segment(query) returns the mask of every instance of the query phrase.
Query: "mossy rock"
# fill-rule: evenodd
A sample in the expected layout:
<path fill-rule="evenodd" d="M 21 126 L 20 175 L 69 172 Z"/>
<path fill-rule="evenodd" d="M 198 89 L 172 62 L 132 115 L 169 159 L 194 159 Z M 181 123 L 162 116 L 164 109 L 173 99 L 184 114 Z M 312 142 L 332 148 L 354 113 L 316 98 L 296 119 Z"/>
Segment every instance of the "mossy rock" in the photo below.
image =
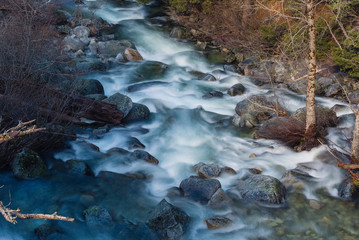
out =
<path fill-rule="evenodd" d="M 26 149 L 21 152 L 17 154 L 12 163 L 12 170 L 15 177 L 22 179 L 30 179 L 43 176 L 46 172 L 47 171 L 47 167 L 45 163 L 41 157 L 40 158 L 39 154 L 30 149 Z"/>

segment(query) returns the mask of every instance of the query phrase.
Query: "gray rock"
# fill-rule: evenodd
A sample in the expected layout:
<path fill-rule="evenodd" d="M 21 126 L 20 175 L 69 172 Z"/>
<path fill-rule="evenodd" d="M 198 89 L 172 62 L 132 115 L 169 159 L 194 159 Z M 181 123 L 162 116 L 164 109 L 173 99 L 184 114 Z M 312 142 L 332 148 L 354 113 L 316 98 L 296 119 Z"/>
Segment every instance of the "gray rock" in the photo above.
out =
<path fill-rule="evenodd" d="M 68 168 L 68 173 L 73 174 L 90 176 L 94 176 L 94 174 L 90 167 L 86 162 L 78 160 L 69 160 L 65 162 Z"/>
<path fill-rule="evenodd" d="M 227 71 L 238 73 L 239 71 L 239 69 L 237 65 L 229 64 L 225 64 L 224 66 L 223 64 L 223 68 L 226 72 Z"/>
<path fill-rule="evenodd" d="M 109 226 L 112 222 L 112 218 L 108 211 L 104 208 L 99 206 L 92 206 L 84 211 L 83 213 L 83 217 L 84 217 L 87 224 L 91 227 L 100 227 Z"/>
<path fill-rule="evenodd" d="M 109 55 L 116 56 L 120 53 L 122 53 L 123 54 L 126 48 L 131 48 L 135 49 L 135 46 L 130 41 L 126 40 L 109 40 L 111 41 L 102 42 L 98 42 L 98 47 L 97 49 L 99 54 Z"/>
<path fill-rule="evenodd" d="M 108 66 L 99 59 L 97 58 L 85 58 L 76 62 L 76 67 L 79 72 L 84 73 L 88 73 L 100 71 L 106 71 L 108 67 Z"/>
<path fill-rule="evenodd" d="M 200 177 L 196 176 L 192 176 L 188 178 L 183 180 L 180 185 L 180 188 L 182 192 L 185 197 L 197 202 L 199 202 L 203 204 L 207 204 L 214 194 L 221 186 L 220 182 L 216 179 L 204 179 Z"/>
<path fill-rule="evenodd" d="M 86 97 L 93 98 L 93 99 L 101 101 L 107 98 L 104 94 L 90 94 L 86 95 Z"/>
<path fill-rule="evenodd" d="M 230 190 L 234 197 L 237 197 L 241 199 L 258 201 L 267 204 L 281 204 L 285 202 L 286 198 L 286 189 L 284 185 L 277 179 L 270 176 L 262 175 L 251 175 L 245 180 L 234 188 Z"/>
<path fill-rule="evenodd" d="M 217 79 L 211 74 L 207 74 L 204 76 L 200 76 L 199 80 L 210 81 L 216 81 Z"/>
<path fill-rule="evenodd" d="M 338 196 L 343 199 L 349 201 L 351 201 L 358 200 L 359 196 L 359 187 L 357 186 L 351 181 L 347 179 L 346 179 L 339 185 L 338 190 Z"/>
<path fill-rule="evenodd" d="M 131 159 L 136 160 L 146 161 L 147 162 L 156 165 L 158 165 L 159 162 L 158 159 L 157 159 L 147 152 L 142 150 L 135 150 L 135 151 L 131 153 Z"/>
<path fill-rule="evenodd" d="M 146 224 L 153 230 L 156 232 L 160 239 L 172 240 L 176 240 L 181 239 L 189 223 L 190 218 L 185 212 L 178 208 L 170 204 L 164 199 L 156 206 L 149 219 Z"/>
<path fill-rule="evenodd" d="M 325 96 L 329 97 L 333 97 L 337 96 L 340 92 L 341 94 L 341 90 L 342 90 L 339 84 L 337 83 L 336 83 L 332 85 L 325 91 Z"/>
<path fill-rule="evenodd" d="M 75 82 L 74 91 L 79 94 L 81 95 L 100 94 L 104 95 L 104 89 L 100 81 L 99 81 L 95 79 L 82 79 Z"/>
<path fill-rule="evenodd" d="M 330 87 L 334 82 L 333 79 L 325 77 L 321 77 L 317 79 L 316 92 L 316 94 L 320 95 L 324 95 L 325 93 Z"/>
<path fill-rule="evenodd" d="M 229 89 L 228 89 L 227 93 L 229 94 L 227 95 L 233 96 L 242 95 L 244 93 L 245 89 L 245 87 L 241 84 L 239 83 L 234 85 Z"/>
<path fill-rule="evenodd" d="M 339 119 L 334 111 L 328 108 L 322 107 L 316 107 L 316 112 L 317 126 L 321 128 L 334 127 L 339 123 Z M 306 108 L 300 108 L 291 116 L 304 123 L 305 122 L 306 114 Z"/>
<path fill-rule="evenodd" d="M 133 106 L 132 100 L 128 96 L 118 93 L 116 93 L 104 100 L 103 101 L 108 103 L 115 104 L 119 110 L 120 110 L 123 112 L 123 116 L 126 117 L 128 113 L 129 113 Z"/>
<path fill-rule="evenodd" d="M 223 97 L 223 93 L 219 91 L 214 90 L 214 91 L 209 92 L 202 96 L 203 99 L 216 98 L 221 98 Z"/>
<path fill-rule="evenodd" d="M 129 123 L 137 121 L 140 121 L 148 119 L 150 115 L 150 111 L 147 106 L 143 105 L 144 104 L 133 103 L 133 107 L 132 108 L 125 118 L 123 120 L 124 123 Z"/>
<path fill-rule="evenodd" d="M 307 81 L 305 79 L 301 79 L 303 80 L 300 80 L 288 83 L 288 85 L 287 85 L 289 89 L 295 92 L 300 94 L 304 94 L 306 93 Z"/>
<path fill-rule="evenodd" d="M 169 36 L 172 38 L 181 39 L 186 39 L 191 37 L 190 31 L 189 33 L 185 28 L 181 27 L 174 27 L 171 32 Z"/>
<path fill-rule="evenodd" d="M 233 221 L 228 218 L 219 216 L 216 216 L 209 219 L 206 219 L 205 222 L 207 226 L 208 229 L 215 229 L 224 228 L 229 226 L 233 224 Z"/>
<path fill-rule="evenodd" d="M 30 149 L 26 149 L 16 155 L 12 163 L 12 171 L 15 177 L 22 179 L 29 179 L 38 177 L 42 176 L 46 173 L 47 169 L 47 167 L 44 161 L 43 160 L 37 153 Z"/>
<path fill-rule="evenodd" d="M 143 61 L 140 66 L 136 69 L 135 73 L 134 80 L 139 81 L 147 80 L 151 80 L 161 78 L 164 76 L 165 72 L 168 67 L 169 66 L 161 62 L 153 61 Z"/>
<path fill-rule="evenodd" d="M 208 202 L 207 206 L 214 209 L 225 209 L 229 207 L 232 203 L 232 201 L 230 197 L 224 192 L 222 188 L 219 188 L 213 195 L 209 201 Z"/>
<path fill-rule="evenodd" d="M 145 145 L 141 143 L 138 139 L 134 137 L 130 137 L 126 142 L 127 146 L 128 144 L 128 148 L 129 150 L 138 149 L 144 149 L 145 147 Z"/>
<path fill-rule="evenodd" d="M 75 52 L 79 50 L 84 50 L 87 45 L 87 43 L 79 39 L 72 36 L 68 36 L 64 38 L 63 43 L 64 47 L 63 47 L 65 51 L 71 51 Z"/>
<path fill-rule="evenodd" d="M 142 61 L 143 59 L 139 52 L 135 49 L 130 48 L 126 48 L 123 54 L 123 56 L 124 56 L 126 60 L 131 61 Z M 118 54 L 116 57 L 117 58 Z"/>
<path fill-rule="evenodd" d="M 72 31 L 76 38 L 88 38 L 90 34 L 90 29 L 88 27 L 84 26 L 78 26 L 76 27 L 72 30 Z"/>
<path fill-rule="evenodd" d="M 216 164 L 205 164 L 201 163 L 194 166 L 195 170 L 200 177 L 205 178 L 215 178 L 219 176 L 221 172 L 221 168 Z"/>

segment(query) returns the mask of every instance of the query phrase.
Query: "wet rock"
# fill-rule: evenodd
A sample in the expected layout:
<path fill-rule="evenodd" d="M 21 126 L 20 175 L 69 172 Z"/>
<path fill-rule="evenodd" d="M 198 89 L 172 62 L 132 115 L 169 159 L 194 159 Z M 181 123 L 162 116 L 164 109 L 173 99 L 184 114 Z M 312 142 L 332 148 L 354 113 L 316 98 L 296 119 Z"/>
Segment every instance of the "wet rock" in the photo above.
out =
<path fill-rule="evenodd" d="M 100 94 L 104 95 L 104 89 L 100 81 L 99 81 L 95 79 L 81 79 L 83 80 L 79 80 L 74 83 L 74 88 L 75 92 L 81 95 Z"/>
<path fill-rule="evenodd" d="M 194 176 L 192 176 L 188 178 L 183 180 L 180 185 L 180 188 L 184 196 L 194 201 L 199 202 L 206 205 L 216 191 L 220 188 L 221 188 L 221 185 L 219 181 L 215 179 L 204 179 L 200 177 Z"/>
<path fill-rule="evenodd" d="M 146 224 L 143 223 L 133 224 L 127 221 L 124 221 L 124 222 L 120 224 L 120 230 L 118 234 L 117 236 L 116 234 L 116 239 L 141 240 L 158 240 L 158 238 L 155 232 L 149 228 Z"/>
<path fill-rule="evenodd" d="M 237 173 L 233 168 L 226 166 L 224 167 L 222 167 L 221 170 L 221 174 L 227 174 L 236 175 Z"/>
<path fill-rule="evenodd" d="M 135 150 L 135 151 L 131 153 L 131 158 L 134 160 L 140 160 L 145 161 L 152 164 L 158 165 L 159 161 L 157 159 L 147 152 L 142 150 Z"/>
<path fill-rule="evenodd" d="M 194 168 L 196 172 L 200 177 L 205 178 L 215 178 L 219 176 L 221 172 L 221 168 L 216 164 L 208 164 L 200 163 L 196 165 L 195 164 Z"/>
<path fill-rule="evenodd" d="M 147 120 L 148 119 L 150 115 L 150 111 L 147 106 L 143 105 L 144 104 L 133 103 L 132 109 L 131 109 L 127 115 L 123 120 L 124 123 L 131 123 L 131 122 Z"/>
<path fill-rule="evenodd" d="M 90 34 L 90 29 L 88 27 L 84 26 L 79 26 L 75 27 L 72 31 L 72 32 L 75 36 L 77 38 L 88 38 Z"/>
<path fill-rule="evenodd" d="M 144 149 L 145 147 L 145 145 L 141 143 L 138 139 L 134 137 L 130 137 L 126 142 L 128 146 L 129 151 L 130 150 L 137 149 Z"/>
<path fill-rule="evenodd" d="M 59 239 L 55 237 L 55 236 L 59 234 L 59 231 L 54 227 L 50 225 L 46 224 L 43 224 L 39 226 L 34 230 L 35 235 L 37 235 L 38 239 L 40 240 L 55 239 Z"/>
<path fill-rule="evenodd" d="M 127 40 L 109 40 L 111 41 L 102 42 L 98 42 L 98 45 L 97 50 L 99 54 L 110 55 L 112 56 L 116 56 L 120 53 L 124 53 L 125 49 L 130 48 L 136 49 L 135 48 L 134 44 Z"/>
<path fill-rule="evenodd" d="M 242 95 L 244 93 L 245 89 L 245 87 L 241 84 L 239 83 L 234 85 L 229 89 L 228 89 L 227 93 L 229 94 L 227 95 L 233 96 Z"/>
<path fill-rule="evenodd" d="M 238 73 L 239 71 L 238 67 L 236 66 L 238 65 L 230 64 L 227 64 L 223 65 L 224 72 L 225 71 L 226 71 Z M 227 61 L 227 60 L 228 59 L 224 60 Z"/>
<path fill-rule="evenodd" d="M 91 227 L 103 227 L 108 226 L 112 224 L 112 218 L 108 211 L 104 208 L 99 206 L 93 206 L 87 209 L 83 212 L 83 216 L 87 224 Z"/>
<path fill-rule="evenodd" d="M 219 91 L 214 90 L 214 91 L 209 92 L 202 96 L 203 99 L 216 98 L 221 98 L 223 97 L 223 93 Z"/>
<path fill-rule="evenodd" d="M 128 96 L 118 93 L 116 93 L 104 100 L 103 101 L 108 103 L 115 104 L 119 110 L 120 110 L 123 112 L 123 116 L 126 117 L 128 113 L 129 113 L 133 106 L 132 100 Z"/>
<path fill-rule="evenodd" d="M 232 203 L 232 201 L 228 195 L 224 192 L 222 188 L 219 188 L 212 196 L 210 200 L 208 202 L 207 206 L 211 208 L 218 209 L 225 209 L 229 207 Z"/>
<path fill-rule="evenodd" d="M 106 71 L 108 67 L 108 66 L 99 59 L 97 58 L 88 58 L 86 57 L 76 62 L 76 70 L 82 73 L 87 73 L 101 71 Z"/>
<path fill-rule="evenodd" d="M 316 90 L 316 94 L 321 95 L 325 95 L 325 92 L 329 89 L 332 84 L 334 84 L 334 80 L 330 78 L 326 77 L 321 77 L 317 79 Z"/>
<path fill-rule="evenodd" d="M 175 197 L 179 197 L 181 196 L 181 192 L 179 188 L 177 187 L 171 187 L 171 188 L 167 190 L 167 194 L 166 196 L 170 198 Z"/>
<path fill-rule="evenodd" d="M 169 203 L 164 199 L 156 206 L 149 219 L 146 224 L 153 230 L 157 233 L 160 239 L 164 239 L 173 240 L 181 239 L 189 223 L 190 218 L 185 212 Z"/>
<path fill-rule="evenodd" d="M 268 98 L 264 96 L 253 96 L 249 98 L 241 101 L 236 105 L 235 112 L 241 117 L 241 121 L 240 126 L 255 126 L 262 122 L 267 120 L 272 117 L 275 113 L 275 107 L 274 109 L 275 104 Z M 283 114 L 285 113 L 284 109 L 279 105 L 279 112 Z"/>
<path fill-rule="evenodd" d="M 206 56 L 209 62 L 213 64 L 222 64 L 226 63 L 226 61 L 227 53 L 220 51 L 216 49 L 215 50 L 211 50 L 207 52 L 206 51 Z"/>
<path fill-rule="evenodd" d="M 115 147 L 110 149 L 105 153 L 110 154 L 114 154 L 125 155 L 130 153 L 129 151 L 122 148 Z"/>
<path fill-rule="evenodd" d="M 256 158 L 258 156 L 254 153 L 253 153 L 249 155 L 249 158 Z"/>
<path fill-rule="evenodd" d="M 216 216 L 209 219 L 205 220 L 205 222 L 207 226 L 207 228 L 211 230 L 214 229 L 224 228 L 229 226 L 233 224 L 233 221 L 228 218 L 219 216 Z"/>
<path fill-rule="evenodd" d="M 92 134 L 95 135 L 101 135 L 106 133 L 109 132 L 110 128 L 108 125 L 105 125 L 105 126 L 97 128 L 98 129 L 93 129 Z"/>
<path fill-rule="evenodd" d="M 172 38 L 181 39 L 187 39 L 191 37 L 190 31 L 189 33 L 185 28 L 181 27 L 174 27 L 171 32 L 169 36 Z"/>
<path fill-rule="evenodd" d="M 199 80 L 208 81 L 216 81 L 217 79 L 211 74 L 207 74 L 203 76 L 201 76 L 197 79 Z"/>
<path fill-rule="evenodd" d="M 124 50 L 124 54 L 123 54 L 126 60 L 131 61 L 142 61 L 143 59 L 139 52 L 135 49 L 130 48 L 127 48 Z"/>
<path fill-rule="evenodd" d="M 149 87 L 156 86 L 160 86 L 167 85 L 170 83 L 159 81 L 153 81 L 149 82 L 144 82 L 135 84 L 128 86 L 127 91 L 130 92 L 134 92 L 149 88 Z"/>
<path fill-rule="evenodd" d="M 140 81 L 147 80 L 151 80 L 161 78 L 164 76 L 165 72 L 168 67 L 169 66 L 161 62 L 153 61 L 145 61 L 144 63 L 143 61 L 137 69 L 136 68 L 134 80 Z"/>
<path fill-rule="evenodd" d="M 41 157 L 35 152 L 32 150 L 27 148 L 21 152 L 16 155 L 12 163 L 12 171 L 15 177 L 22 179 L 29 179 L 44 176 L 47 170 L 47 167 L 45 163 Z"/>
<path fill-rule="evenodd" d="M 286 198 L 286 189 L 282 183 L 277 179 L 273 177 L 264 175 L 251 175 L 249 177 L 234 188 L 229 191 L 234 197 L 247 200 L 252 200 L 263 203 L 268 204 L 281 204 L 285 202 Z"/>
<path fill-rule="evenodd" d="M 339 185 L 338 190 L 338 196 L 343 199 L 349 201 L 351 201 L 358 200 L 359 196 L 359 187 L 354 184 L 350 179 L 346 179 Z"/>
<path fill-rule="evenodd" d="M 68 172 L 71 174 L 83 175 L 90 176 L 94 176 L 94 174 L 90 167 L 86 162 L 78 160 L 68 160 L 67 162 L 66 160 L 67 169 L 68 167 Z"/>
<path fill-rule="evenodd" d="M 238 65 L 238 72 L 241 74 L 248 76 L 252 75 L 251 72 L 252 68 L 257 64 L 258 60 L 256 57 L 245 58 L 242 62 L 241 61 Z"/>

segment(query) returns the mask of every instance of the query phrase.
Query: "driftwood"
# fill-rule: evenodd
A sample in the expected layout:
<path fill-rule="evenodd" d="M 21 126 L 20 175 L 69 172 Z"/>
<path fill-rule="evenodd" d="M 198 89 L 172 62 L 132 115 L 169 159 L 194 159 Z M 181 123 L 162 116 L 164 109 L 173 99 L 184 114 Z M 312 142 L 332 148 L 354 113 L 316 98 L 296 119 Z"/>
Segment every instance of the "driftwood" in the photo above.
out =
<path fill-rule="evenodd" d="M 4 206 L 2 202 L 0 200 L 0 211 L 3 216 L 7 221 L 12 223 L 15 224 L 17 223 L 16 219 L 36 219 L 53 220 L 70 221 L 74 221 L 74 218 L 71 218 L 57 215 L 57 212 L 56 212 L 52 214 L 22 214 L 19 209 L 15 210 L 10 209 Z"/>
<path fill-rule="evenodd" d="M 29 134 L 45 130 L 45 128 L 37 128 L 35 125 L 31 126 L 35 121 L 36 120 L 30 120 L 32 121 L 24 122 L 25 123 L 20 122 L 17 126 L 9 129 L 0 134 L 0 144 L 4 142 L 9 141 L 17 137 L 23 136 Z"/>

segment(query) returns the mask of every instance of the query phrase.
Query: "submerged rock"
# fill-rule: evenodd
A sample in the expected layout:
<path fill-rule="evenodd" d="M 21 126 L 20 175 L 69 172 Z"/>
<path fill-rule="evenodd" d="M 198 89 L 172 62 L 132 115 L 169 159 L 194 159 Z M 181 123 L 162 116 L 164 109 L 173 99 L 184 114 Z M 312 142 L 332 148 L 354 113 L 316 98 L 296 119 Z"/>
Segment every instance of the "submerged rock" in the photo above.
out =
<path fill-rule="evenodd" d="M 204 179 L 200 177 L 196 176 L 192 176 L 188 178 L 183 180 L 180 185 L 180 188 L 182 192 L 185 197 L 197 202 L 199 202 L 203 204 L 207 204 L 214 194 L 221 186 L 220 182 L 216 179 Z"/>
<path fill-rule="evenodd" d="M 140 81 L 147 80 L 158 79 L 163 77 L 167 68 L 169 66 L 161 62 L 153 61 L 144 61 L 146 62 L 142 62 L 140 66 L 136 69 L 135 73 L 134 80 Z"/>
<path fill-rule="evenodd" d="M 119 93 L 116 93 L 104 100 L 103 101 L 108 103 L 115 104 L 119 110 L 123 112 L 123 116 L 126 117 L 128 113 L 129 113 L 133 106 L 133 103 L 131 99 L 127 96 Z"/>
<path fill-rule="evenodd" d="M 112 222 L 112 218 L 108 211 L 104 208 L 99 206 L 92 206 L 84 211 L 83 213 L 83 217 L 84 217 L 87 224 L 92 227 L 96 227 L 109 226 Z"/>
<path fill-rule="evenodd" d="M 209 92 L 202 96 L 202 98 L 206 99 L 213 98 L 221 98 L 223 97 L 223 93 L 219 91 L 214 90 L 214 91 Z"/>
<path fill-rule="evenodd" d="M 244 93 L 245 89 L 245 87 L 243 86 L 244 85 L 239 83 L 234 85 L 229 89 L 228 89 L 227 93 L 229 94 L 227 95 L 233 96 L 242 95 Z"/>
<path fill-rule="evenodd" d="M 157 233 L 160 239 L 164 239 L 173 240 L 181 239 L 185 231 L 190 220 L 190 218 L 185 212 L 169 203 L 164 199 L 156 206 L 156 207 L 152 213 L 147 223 L 148 226 Z"/>
<path fill-rule="evenodd" d="M 152 164 L 158 165 L 159 161 L 157 159 L 147 152 L 142 150 L 135 150 L 135 151 L 131 153 L 131 158 L 134 160 L 140 160 L 145 161 Z"/>
<path fill-rule="evenodd" d="M 251 175 L 245 180 L 233 189 L 232 188 L 230 192 L 236 197 L 247 200 L 252 200 L 268 204 L 281 204 L 285 202 L 286 198 L 286 189 L 284 185 L 277 179 L 273 177 L 264 175 Z"/>
<path fill-rule="evenodd" d="M 73 174 L 90 176 L 94 176 L 94 174 L 90 167 L 86 162 L 78 160 L 69 160 L 65 162 L 67 163 L 66 164 L 68 169 L 68 173 Z"/>
<path fill-rule="evenodd" d="M 22 179 L 29 179 L 38 177 L 42 176 L 46 173 L 47 169 L 47 167 L 44 161 L 43 160 L 37 153 L 30 149 L 26 149 L 16 155 L 12 163 L 12 171 L 15 177 Z"/>
<path fill-rule="evenodd" d="M 205 220 L 205 222 L 207 226 L 208 229 L 217 229 L 227 227 L 234 223 L 233 222 L 233 221 L 228 218 L 219 216 L 216 216 L 209 219 Z"/>

